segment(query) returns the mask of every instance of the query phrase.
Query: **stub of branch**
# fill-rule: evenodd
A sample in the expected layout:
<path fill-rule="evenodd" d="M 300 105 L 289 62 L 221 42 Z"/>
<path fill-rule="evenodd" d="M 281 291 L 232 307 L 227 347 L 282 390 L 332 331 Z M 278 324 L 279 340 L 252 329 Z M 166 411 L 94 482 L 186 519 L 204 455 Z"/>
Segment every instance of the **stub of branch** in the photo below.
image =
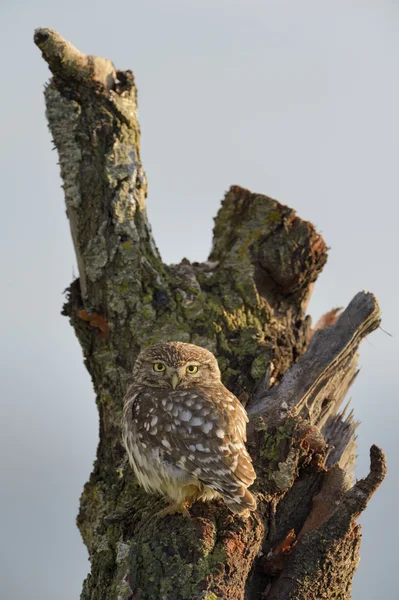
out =
<path fill-rule="evenodd" d="M 274 427 L 285 420 L 288 415 L 306 419 L 309 423 L 317 427 L 323 435 L 329 451 L 326 461 L 326 468 L 338 465 L 351 474 L 355 463 L 356 453 L 356 428 L 358 424 L 354 419 L 351 411 L 346 417 L 347 409 L 340 413 L 340 408 L 349 388 L 357 374 L 357 352 L 360 341 L 380 324 L 380 311 L 375 295 L 365 292 L 360 292 L 355 296 L 346 309 L 334 323 L 316 331 L 306 352 L 285 374 L 280 385 L 273 388 L 247 409 L 252 418 L 260 414 L 265 423 Z M 252 419 L 248 427 L 248 436 L 252 436 L 254 426 Z"/>
<path fill-rule="evenodd" d="M 375 296 L 367 292 L 359 292 L 353 299 L 337 321 L 332 326 L 316 331 L 306 352 L 286 373 L 280 385 L 274 388 L 249 407 L 248 412 L 252 415 L 263 414 L 268 421 L 273 420 L 281 421 L 287 413 L 301 414 L 317 425 L 323 401 L 330 394 L 333 398 L 342 379 L 349 373 L 351 382 L 354 376 L 354 365 L 352 361 L 355 355 L 360 342 L 364 337 L 377 328 L 380 322 L 380 310 Z M 348 386 L 343 386 L 346 392 Z"/>
<path fill-rule="evenodd" d="M 36 29 L 34 38 L 54 76 L 45 90 L 46 110 L 50 130 L 59 154 L 61 173 L 63 179 L 67 211 L 79 269 L 82 308 L 89 314 L 96 313 L 104 314 L 109 320 L 108 310 L 112 302 L 114 311 L 126 311 L 118 295 L 121 288 L 133 294 L 140 285 L 137 281 L 137 273 L 143 253 L 149 264 L 153 260 L 159 265 L 159 258 L 146 217 L 145 202 L 147 183 L 141 163 L 139 146 L 140 132 L 138 123 L 136 90 L 131 72 L 116 72 L 111 61 L 82 53 L 52 29 Z M 114 289 L 107 291 L 112 282 Z"/>
<path fill-rule="evenodd" d="M 70 42 L 66 41 L 63 37 L 53 30 L 45 28 L 37 28 L 34 34 L 34 42 L 40 49 L 53 74 L 62 78 L 67 77 L 82 81 L 87 84 L 91 82 L 101 85 L 107 92 L 114 88 L 116 81 L 116 71 L 114 65 L 110 60 L 95 56 L 87 55 L 76 49 Z"/>
<path fill-rule="evenodd" d="M 267 300 L 270 306 L 276 309 L 287 310 L 287 305 L 298 307 L 304 312 L 312 290 L 312 285 L 327 260 L 327 247 L 321 235 L 317 233 L 312 224 L 297 217 L 294 210 L 265 195 L 253 193 L 236 185 L 231 187 L 224 199 L 215 221 L 213 245 L 210 260 L 219 261 L 225 265 L 236 263 L 239 255 L 243 273 L 253 270 L 258 293 Z"/>
<path fill-rule="evenodd" d="M 351 560 L 353 553 L 357 553 L 360 533 L 360 529 L 355 526 L 355 520 L 366 507 L 368 502 L 386 475 L 386 461 L 383 451 L 375 445 L 370 448 L 370 471 L 366 478 L 360 480 L 345 493 L 333 512 L 321 525 L 315 528 L 309 523 L 308 531 L 302 534 L 299 541 L 286 562 L 283 571 L 267 596 L 267 600 L 319 600 L 321 591 L 328 589 L 330 597 L 350 598 L 349 583 L 356 565 L 356 560 Z M 334 497 L 340 496 L 342 487 L 338 480 L 338 489 L 333 480 L 331 485 L 327 481 L 327 487 L 332 488 Z"/>

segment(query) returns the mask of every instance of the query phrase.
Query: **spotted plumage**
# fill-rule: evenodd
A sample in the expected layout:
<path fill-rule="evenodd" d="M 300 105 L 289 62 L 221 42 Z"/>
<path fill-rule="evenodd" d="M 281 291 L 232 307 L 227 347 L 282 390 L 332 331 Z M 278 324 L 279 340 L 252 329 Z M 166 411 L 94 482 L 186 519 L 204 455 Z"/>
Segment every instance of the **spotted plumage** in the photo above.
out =
<path fill-rule="evenodd" d="M 161 342 L 142 351 L 135 364 L 133 372 L 134 382 L 126 394 L 122 425 L 123 441 L 128 453 L 129 459 L 139 482 L 147 492 L 160 494 L 174 503 L 168 512 L 185 512 L 193 501 L 221 497 L 233 513 L 245 513 L 256 508 L 255 498 L 247 489 L 256 477 L 250 457 L 245 447 L 247 415 L 245 410 L 236 397 L 222 385 L 217 361 L 212 353 L 195 345 L 176 342 Z"/>

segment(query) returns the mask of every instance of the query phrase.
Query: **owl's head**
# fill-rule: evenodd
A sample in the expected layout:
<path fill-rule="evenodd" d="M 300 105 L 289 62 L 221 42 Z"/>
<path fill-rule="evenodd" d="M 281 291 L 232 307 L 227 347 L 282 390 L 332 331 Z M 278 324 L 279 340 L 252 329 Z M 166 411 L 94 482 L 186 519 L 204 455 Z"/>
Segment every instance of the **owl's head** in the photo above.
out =
<path fill-rule="evenodd" d="M 220 383 L 221 376 L 217 361 L 213 354 L 209 351 L 196 345 L 179 342 L 160 342 L 141 351 L 135 363 L 133 371 L 134 382 L 156 387 L 186 389 L 191 387 L 202 386 L 210 386 Z"/>

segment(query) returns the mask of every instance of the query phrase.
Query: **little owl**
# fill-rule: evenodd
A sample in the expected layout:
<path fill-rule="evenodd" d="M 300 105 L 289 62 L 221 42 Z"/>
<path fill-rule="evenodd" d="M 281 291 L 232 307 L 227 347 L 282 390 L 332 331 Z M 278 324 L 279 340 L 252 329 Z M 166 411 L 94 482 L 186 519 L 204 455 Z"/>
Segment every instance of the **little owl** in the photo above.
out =
<path fill-rule="evenodd" d="M 161 494 L 172 503 L 162 514 L 171 514 L 177 511 L 187 516 L 189 507 L 197 500 L 207 501 L 220 496 L 232 512 L 246 514 L 256 509 L 256 500 L 247 488 L 252 484 L 256 477 L 250 456 L 245 448 L 247 413 L 236 397 L 223 386 L 217 361 L 211 352 L 195 345 L 178 342 L 161 342 L 145 349 L 139 355 L 133 369 L 134 382 L 128 390 L 125 399 L 122 425 L 123 441 L 138 481 L 147 492 Z"/>

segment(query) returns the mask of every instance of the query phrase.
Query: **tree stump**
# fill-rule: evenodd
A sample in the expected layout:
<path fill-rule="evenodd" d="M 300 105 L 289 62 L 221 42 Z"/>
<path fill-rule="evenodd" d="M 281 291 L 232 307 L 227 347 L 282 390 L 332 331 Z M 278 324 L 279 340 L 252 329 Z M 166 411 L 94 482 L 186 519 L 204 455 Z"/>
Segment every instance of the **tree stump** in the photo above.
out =
<path fill-rule="evenodd" d="M 385 459 L 381 449 L 372 446 L 370 474 L 353 485 L 351 470 L 354 464 L 356 421 L 340 407 L 356 374 L 358 343 L 380 324 L 380 312 L 374 295 L 360 291 L 340 316 L 333 310 L 312 330 L 306 309 L 315 279 L 327 260 L 326 245 L 311 223 L 299 219 L 293 210 L 266 196 L 233 185 L 227 193 L 216 217 L 212 250 L 207 262 L 164 265 L 157 249 L 146 214 L 147 181 L 140 159 L 136 88 L 132 71 L 117 71 L 109 60 L 83 54 L 51 29 L 37 29 L 33 38 L 54 75 L 45 90 L 48 123 L 59 154 L 67 211 L 80 274 L 70 286 L 64 309 L 82 346 L 85 363 L 93 381 L 100 420 L 100 439 L 94 469 L 81 497 L 78 526 L 91 557 L 91 572 L 83 584 L 82 600 L 278 600 L 349 599 L 352 581 L 359 557 L 360 527 L 355 521 L 386 474 Z M 241 399 L 249 412 L 248 445 L 258 476 L 253 488 L 260 509 L 249 518 L 234 517 L 221 502 L 195 504 L 188 519 L 173 515 L 157 521 L 151 517 L 165 502 L 139 489 L 121 444 L 120 423 L 124 394 L 131 380 L 132 365 L 141 347 L 161 340 L 190 342 L 207 348 L 216 354 L 226 386 Z"/>

